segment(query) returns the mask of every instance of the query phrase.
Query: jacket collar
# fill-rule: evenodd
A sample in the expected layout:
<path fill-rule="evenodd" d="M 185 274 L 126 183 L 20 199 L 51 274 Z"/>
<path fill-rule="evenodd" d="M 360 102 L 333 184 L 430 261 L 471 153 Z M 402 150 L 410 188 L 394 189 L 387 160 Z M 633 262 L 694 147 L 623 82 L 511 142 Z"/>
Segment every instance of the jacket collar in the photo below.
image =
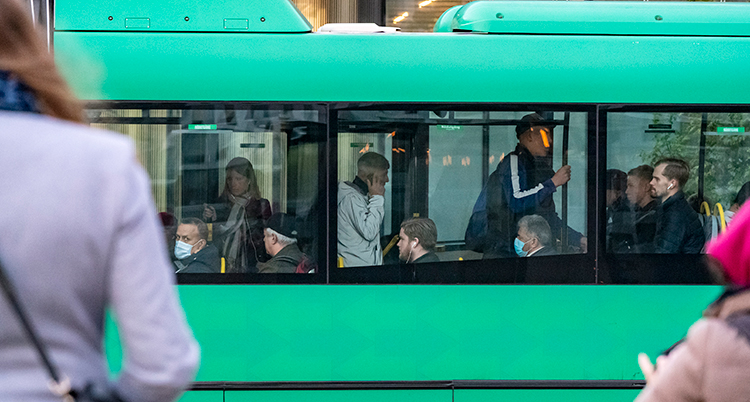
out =
<path fill-rule="evenodd" d="M 36 100 L 30 88 L 21 82 L 10 73 L 6 71 L 0 70 L 0 110 L 23 112 L 28 112 L 39 113 Z"/>
<path fill-rule="evenodd" d="M 678 191 L 677 193 L 672 196 L 671 196 L 665 201 L 661 204 L 661 209 L 665 209 L 674 204 L 680 200 L 685 198 L 684 194 L 682 191 Z"/>

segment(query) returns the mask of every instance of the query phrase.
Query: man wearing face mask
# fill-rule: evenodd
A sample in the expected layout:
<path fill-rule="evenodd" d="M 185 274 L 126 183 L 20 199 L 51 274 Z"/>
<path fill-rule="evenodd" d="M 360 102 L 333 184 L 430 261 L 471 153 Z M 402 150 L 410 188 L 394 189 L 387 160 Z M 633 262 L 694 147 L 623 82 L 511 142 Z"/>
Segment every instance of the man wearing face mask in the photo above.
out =
<path fill-rule="evenodd" d="M 437 230 L 436 226 L 432 220 L 428 218 L 415 218 L 404 221 L 401 225 L 399 236 L 399 241 L 397 245 L 399 249 L 399 259 L 407 263 L 428 263 L 441 261 L 434 252 L 437 239 Z"/>
<path fill-rule="evenodd" d="M 207 245 L 208 231 L 207 225 L 199 219 L 195 218 L 188 218 L 183 220 L 177 229 L 175 238 L 176 242 L 174 250 L 174 254 L 177 259 L 175 262 L 177 269 L 176 273 L 220 273 L 220 260 L 217 248 L 212 245 Z"/>
<path fill-rule="evenodd" d="M 656 253 L 667 254 L 696 254 L 701 252 L 705 242 L 705 235 L 697 213 L 689 205 L 682 190 L 689 177 L 689 166 L 685 161 L 673 158 L 665 158 L 656 163 L 651 182 L 653 197 L 660 199 L 661 203 L 656 210 L 656 229 L 654 237 L 654 249 Z"/>
<path fill-rule="evenodd" d="M 538 215 L 527 215 L 520 219 L 518 223 L 518 232 L 514 244 L 515 251 L 519 257 L 544 256 L 557 254 L 552 245 L 552 239 L 550 227 L 544 218 Z"/>
<path fill-rule="evenodd" d="M 484 258 L 508 258 L 517 256 L 514 246 L 518 221 L 524 216 L 538 214 L 548 222 L 554 234 L 560 234 L 563 225 L 555 210 L 555 206 L 552 195 L 558 187 L 568 182 L 571 177 L 571 167 L 567 165 L 563 166 L 556 172 L 551 168 L 551 152 L 553 145 L 553 136 L 552 123 L 546 121 L 536 112 L 523 117 L 516 127 L 518 142 L 515 150 L 503 158 L 495 171 L 489 178 L 486 189 L 487 193 L 487 233 L 484 251 Z M 586 239 L 579 233 L 566 227 L 571 245 L 581 246 L 582 251 L 586 252 Z"/>

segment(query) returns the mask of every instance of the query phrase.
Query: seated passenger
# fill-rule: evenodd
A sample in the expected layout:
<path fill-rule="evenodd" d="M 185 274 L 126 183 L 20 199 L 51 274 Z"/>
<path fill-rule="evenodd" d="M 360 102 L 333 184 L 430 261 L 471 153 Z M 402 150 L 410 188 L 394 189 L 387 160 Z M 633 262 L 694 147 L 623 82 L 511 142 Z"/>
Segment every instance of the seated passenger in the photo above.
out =
<path fill-rule="evenodd" d="M 656 227 L 656 210 L 658 203 L 652 196 L 652 189 L 650 184 L 653 174 L 654 169 L 650 166 L 646 165 L 642 165 L 632 169 L 628 173 L 626 195 L 633 209 L 634 215 L 634 231 L 633 248 L 628 251 L 642 253 L 648 253 L 653 252 L 652 248 Z"/>
<path fill-rule="evenodd" d="M 627 187 L 627 174 L 621 170 L 613 169 L 606 170 L 606 216 L 607 250 L 611 252 L 628 252 L 631 246 L 634 242 L 634 235 L 633 218 L 625 192 Z"/>
<path fill-rule="evenodd" d="M 201 220 L 194 218 L 183 219 L 177 230 L 175 238 L 176 241 L 174 251 L 176 259 L 175 264 L 177 268 L 177 273 L 220 273 L 220 261 L 218 250 L 212 245 L 207 245 L 208 230 L 207 225 Z"/>
<path fill-rule="evenodd" d="M 743 205 L 748 198 L 750 198 L 750 180 L 742 185 L 736 196 L 733 201 L 733 203 L 727 211 L 725 211 L 725 216 L 726 224 L 729 224 L 735 214 Z"/>
<path fill-rule="evenodd" d="M 284 213 L 275 213 L 266 221 L 264 236 L 265 249 L 272 258 L 266 262 L 260 262 L 257 266 L 259 273 L 295 273 L 300 264 L 305 256 L 300 250 L 297 245 L 297 236 L 296 225 L 293 217 Z"/>
<path fill-rule="evenodd" d="M 256 266 L 258 261 L 265 261 L 267 257 L 263 245 L 263 222 L 271 216 L 271 208 L 268 200 L 261 197 L 255 173 L 252 165 L 248 159 L 238 157 L 231 160 L 226 167 L 226 179 L 223 191 L 215 204 L 205 206 L 203 216 L 207 222 L 217 222 L 213 227 L 213 237 L 226 261 L 226 273 L 236 273 L 257 272 Z"/>
<path fill-rule="evenodd" d="M 550 226 L 544 218 L 538 215 L 527 215 L 520 219 L 518 223 L 518 227 L 517 236 L 514 242 L 514 245 L 517 255 L 521 257 L 542 256 L 555 255 L 557 253 L 552 244 L 552 238 Z"/>
<path fill-rule="evenodd" d="M 704 245 L 705 239 L 704 232 L 697 213 L 689 205 L 682 190 L 689 177 L 689 166 L 685 161 L 673 158 L 666 158 L 657 162 L 652 178 L 651 184 L 655 197 L 660 199 L 661 203 L 656 209 L 656 227 L 653 246 L 656 253 L 673 254 L 681 253 L 686 254 L 695 254 L 700 253 Z"/>
<path fill-rule="evenodd" d="M 389 181 L 388 172 L 390 165 L 387 159 L 381 155 L 374 152 L 369 152 L 362 155 L 357 163 L 357 174 L 352 182 L 340 182 L 338 188 L 337 206 L 338 226 L 337 231 L 338 251 L 338 257 L 343 260 L 343 267 L 382 265 L 383 257 L 380 242 L 380 229 L 384 216 L 385 190 L 384 186 Z"/>
<path fill-rule="evenodd" d="M 428 218 L 414 218 L 402 222 L 397 245 L 399 249 L 399 259 L 407 263 L 431 263 L 440 261 L 434 251 L 437 239 L 437 230 L 436 226 L 432 220 Z"/>

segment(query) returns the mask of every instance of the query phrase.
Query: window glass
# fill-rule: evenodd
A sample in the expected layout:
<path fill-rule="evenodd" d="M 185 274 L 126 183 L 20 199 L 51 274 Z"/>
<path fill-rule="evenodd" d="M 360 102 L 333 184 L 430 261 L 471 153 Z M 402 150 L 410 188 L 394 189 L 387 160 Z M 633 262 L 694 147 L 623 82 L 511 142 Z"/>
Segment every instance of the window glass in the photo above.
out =
<path fill-rule="evenodd" d="M 704 252 L 704 244 L 723 230 L 743 200 L 741 188 L 748 188 L 750 153 L 750 114 L 742 113 L 624 112 L 607 114 L 607 182 L 606 187 L 607 251 L 613 253 L 698 254 Z"/>
<path fill-rule="evenodd" d="M 528 112 L 475 110 L 345 110 L 338 113 L 338 153 L 339 175 L 337 217 L 337 250 L 339 267 L 348 268 L 412 263 L 479 260 L 583 253 L 586 245 L 587 219 L 587 113 L 559 111 Z"/>
<path fill-rule="evenodd" d="M 320 201 L 324 180 L 319 174 L 325 138 L 322 109 L 311 106 L 243 107 L 231 105 L 177 105 L 173 108 L 158 107 L 89 109 L 87 113 L 92 126 L 124 133 L 134 140 L 138 157 L 151 178 L 153 194 L 171 257 L 179 274 L 213 273 L 240 274 L 267 273 L 306 273 L 319 271 L 322 241 L 325 237 L 324 205 Z"/>

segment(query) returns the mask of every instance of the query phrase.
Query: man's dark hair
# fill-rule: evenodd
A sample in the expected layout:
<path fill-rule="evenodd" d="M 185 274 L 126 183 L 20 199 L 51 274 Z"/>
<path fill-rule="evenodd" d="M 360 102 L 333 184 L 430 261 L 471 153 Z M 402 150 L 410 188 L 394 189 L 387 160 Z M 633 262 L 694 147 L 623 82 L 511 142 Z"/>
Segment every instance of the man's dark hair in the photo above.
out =
<path fill-rule="evenodd" d="M 538 239 L 542 246 L 547 247 L 551 245 L 552 241 L 551 229 L 547 221 L 539 215 L 528 215 L 521 218 L 518 223 L 518 228 L 524 227 L 530 236 Z"/>
<path fill-rule="evenodd" d="M 616 169 L 608 169 L 606 172 L 606 190 L 624 191 L 627 187 L 627 177 L 626 173 L 620 170 Z"/>
<path fill-rule="evenodd" d="M 424 249 L 430 251 L 434 251 L 437 239 L 437 229 L 435 224 L 430 218 L 413 218 L 402 222 L 401 227 L 404 231 L 405 235 L 411 240 L 417 238 Z"/>
<path fill-rule="evenodd" d="M 647 181 L 645 182 L 649 182 L 652 180 L 654 168 L 648 165 L 641 165 L 632 169 L 628 172 L 628 176 L 632 176 Z"/>
<path fill-rule="evenodd" d="M 387 159 L 383 156 L 374 152 L 367 152 L 360 157 L 357 163 L 358 175 L 362 175 L 366 178 L 371 180 L 373 176 L 376 172 L 389 169 L 390 165 Z"/>
<path fill-rule="evenodd" d="M 684 187 L 689 177 L 690 168 L 687 162 L 681 159 L 675 158 L 664 158 L 656 162 L 655 166 L 658 166 L 662 164 L 666 165 L 663 171 L 663 175 L 669 180 L 677 180 L 680 190 Z"/>
<path fill-rule="evenodd" d="M 181 224 L 195 225 L 197 227 L 200 238 L 204 240 L 208 240 L 208 228 L 206 224 L 202 220 L 195 218 L 184 218 L 181 222 Z"/>

